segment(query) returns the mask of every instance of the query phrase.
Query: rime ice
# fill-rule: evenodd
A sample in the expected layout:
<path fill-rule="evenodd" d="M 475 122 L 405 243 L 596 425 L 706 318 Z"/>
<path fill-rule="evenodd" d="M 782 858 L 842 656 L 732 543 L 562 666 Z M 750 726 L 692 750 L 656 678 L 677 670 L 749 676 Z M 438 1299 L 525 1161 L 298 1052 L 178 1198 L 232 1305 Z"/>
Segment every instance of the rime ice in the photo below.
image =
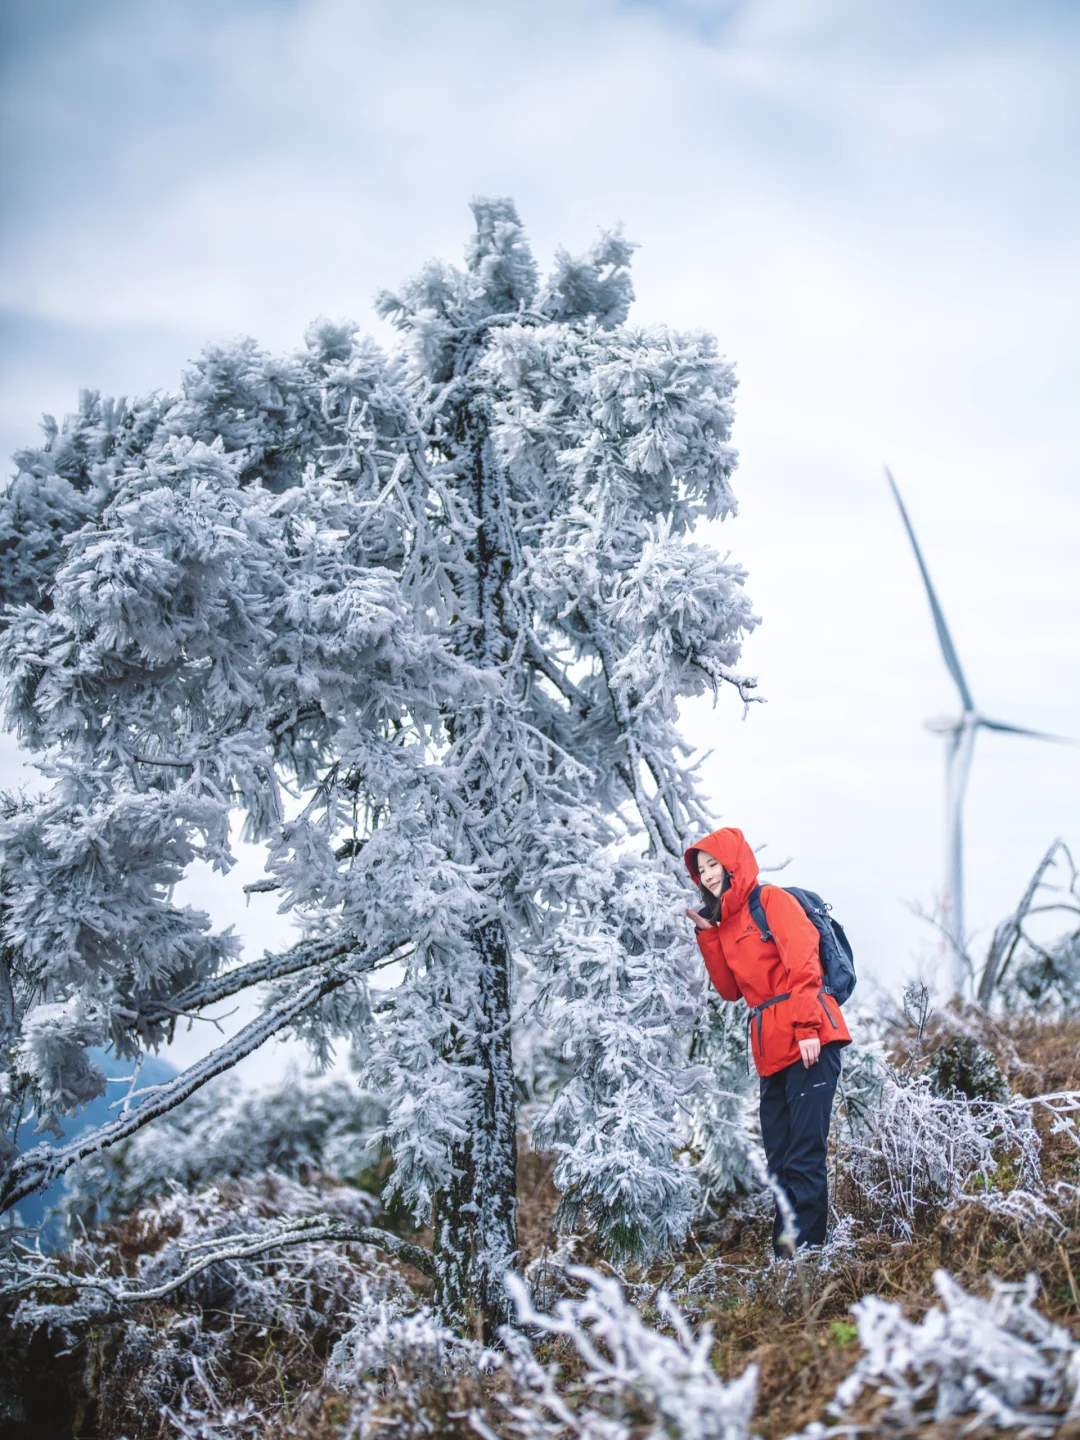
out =
<path fill-rule="evenodd" d="M 685 1045 L 702 999 L 682 914 L 681 846 L 706 820 L 677 729 L 679 696 L 750 687 L 735 671 L 742 637 L 755 624 L 739 568 L 690 538 L 697 519 L 733 513 L 732 370 L 709 337 L 630 325 L 629 243 L 615 233 L 541 277 L 511 202 L 479 199 L 465 268 L 434 264 L 378 305 L 401 335 L 389 355 L 345 325 L 316 322 L 299 353 L 275 359 L 249 341 L 206 351 L 177 394 L 116 403 L 91 395 L 40 450 L 24 453 L 0 508 L 8 714 L 50 784 L 42 799 L 11 806 L 3 821 L 3 954 L 11 975 L 13 1058 L 2 1097 L 6 1126 L 27 1106 L 47 1125 L 78 1109 L 98 1083 L 78 1056 L 103 1037 L 132 1059 L 162 1043 L 180 1018 L 260 984 L 264 1013 L 219 1050 L 100 1131 L 56 1151 L 29 1150 L 8 1168 L 6 1203 L 169 1110 L 275 1033 L 300 1032 L 322 1059 L 346 1040 L 384 1101 L 395 1191 L 435 1228 L 436 1298 L 445 1318 L 487 1331 L 507 1312 L 502 1276 L 515 1257 L 516 1030 L 531 1027 L 526 1052 L 562 1076 L 536 1131 L 555 1150 L 568 1213 L 587 1212 L 614 1254 L 645 1255 L 679 1240 L 692 1212 L 696 1180 L 674 1157 L 697 1078 Z M 235 815 L 269 850 L 269 882 L 308 935 L 293 951 L 240 963 L 234 939 L 170 896 L 197 859 L 228 872 Z M 402 980 L 374 1004 L 365 981 L 374 966 L 397 961 Z M 284 791 L 304 796 L 300 813 L 286 812 Z"/>

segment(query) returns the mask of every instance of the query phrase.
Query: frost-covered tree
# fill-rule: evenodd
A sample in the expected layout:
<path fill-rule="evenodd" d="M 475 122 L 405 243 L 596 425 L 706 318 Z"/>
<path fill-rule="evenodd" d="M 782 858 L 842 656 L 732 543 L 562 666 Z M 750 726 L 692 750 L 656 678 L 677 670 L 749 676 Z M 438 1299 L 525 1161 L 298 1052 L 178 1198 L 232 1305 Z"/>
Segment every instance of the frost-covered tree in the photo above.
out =
<path fill-rule="evenodd" d="M 726 1003 L 714 992 L 709 995 L 690 1053 L 692 1058 L 704 1064 L 710 1078 L 693 1104 L 691 1140 L 700 1157 L 699 1165 L 704 1183 L 701 1199 L 707 1205 L 710 1200 L 757 1187 L 759 1175 L 750 1154 L 760 1139 L 755 1118 L 747 1114 L 754 1104 L 749 1066 L 747 1027 L 748 1013 L 745 1002 Z"/>
<path fill-rule="evenodd" d="M 510 202 L 481 200 L 464 270 L 435 263 L 378 306 L 402 337 L 389 355 L 345 325 L 316 322 L 299 354 L 275 360 L 248 342 L 206 352 L 177 395 L 114 403 L 91 395 L 41 449 L 21 454 L 0 518 L 9 717 L 48 782 L 42 797 L 11 806 L 3 821 L 1 1013 L 6 1206 L 168 1111 L 274 1034 L 300 1033 L 321 1057 L 348 1041 L 385 1106 L 392 1188 L 432 1227 L 436 1302 L 453 1323 L 487 1332 L 505 1312 L 504 1274 L 516 1254 L 514 1027 L 544 1025 L 565 1080 L 537 1128 L 556 1155 L 565 1216 L 586 1212 L 616 1255 L 645 1255 L 679 1238 L 693 1209 L 694 1177 L 677 1159 L 684 1096 L 695 1084 L 685 1041 L 701 1003 L 696 956 L 686 938 L 679 854 L 689 833 L 708 825 L 677 724 L 679 697 L 748 685 L 731 670 L 752 617 L 739 569 L 691 538 L 696 521 L 732 513 L 731 371 L 710 337 L 628 325 L 630 245 L 611 233 L 579 259 L 561 253 L 542 282 Z M 14 1132 L 27 1114 L 48 1130 L 103 1089 L 86 1049 L 104 1042 L 134 1060 L 167 1040 L 176 1022 L 257 985 L 261 1013 L 209 1056 L 87 1136 L 14 1154 Z M 228 872 L 235 817 L 269 851 L 265 883 L 302 924 L 304 940 L 284 952 L 250 960 L 200 912 L 175 903 L 172 889 L 198 861 Z M 369 996 L 367 977 L 380 966 L 398 983 Z"/>

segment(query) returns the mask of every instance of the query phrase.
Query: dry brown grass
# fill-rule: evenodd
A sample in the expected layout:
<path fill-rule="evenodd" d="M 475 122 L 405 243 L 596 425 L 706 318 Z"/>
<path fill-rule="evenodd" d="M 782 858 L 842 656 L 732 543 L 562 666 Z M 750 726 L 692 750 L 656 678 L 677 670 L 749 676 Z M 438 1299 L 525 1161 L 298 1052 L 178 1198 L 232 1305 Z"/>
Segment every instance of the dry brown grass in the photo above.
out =
<path fill-rule="evenodd" d="M 518 1152 L 518 1202 L 517 1219 L 520 1262 L 522 1268 L 556 1247 L 558 1240 L 554 1227 L 554 1218 L 559 1197 L 553 1182 L 553 1165 L 550 1158 L 536 1153 L 522 1138 Z"/>
<path fill-rule="evenodd" d="M 934 1301 L 933 1271 L 945 1268 L 970 1292 L 987 1293 L 989 1277 L 1017 1282 L 1033 1271 L 1039 1278 L 1043 1311 L 1080 1340 L 1080 1199 L 1073 1195 L 1056 1204 L 1065 1231 L 1061 1236 L 996 1215 L 974 1202 L 934 1217 L 908 1242 L 873 1233 L 863 1235 L 825 1269 L 806 1264 L 800 1281 L 786 1266 L 770 1271 L 768 1220 L 755 1219 L 751 1207 L 737 1205 L 712 1223 L 698 1228 L 684 1252 L 632 1278 L 642 1285 L 661 1286 L 681 1269 L 683 1287 L 708 1265 L 717 1274 L 713 1293 L 696 1313 L 713 1324 L 717 1342 L 715 1365 L 726 1379 L 741 1373 L 749 1362 L 760 1366 L 760 1395 L 755 1427 L 766 1440 L 776 1440 L 826 1416 L 824 1406 L 857 1359 L 858 1347 L 850 1326 L 850 1306 L 870 1293 L 900 1304 L 910 1319 L 918 1319 Z M 923 1037 L 923 1056 L 959 1032 L 976 1032 L 998 1060 L 1015 1094 L 1029 1096 L 1080 1088 L 1080 1022 L 1047 1024 L 1029 1019 L 995 1024 L 977 1013 L 933 1018 Z M 1048 1180 L 1080 1181 L 1080 1154 L 1071 1138 L 1050 1134 L 1049 1116 L 1035 1114 L 1043 1142 L 1043 1175 Z M 900 1065 L 912 1057 L 914 1029 L 899 1028 L 892 1038 L 892 1058 Z M 921 1437 L 958 1435 L 963 1425 L 919 1428 Z M 858 1419 L 871 1420 L 870 1412 L 859 1411 Z"/>
<path fill-rule="evenodd" d="M 1037 1273 L 1045 1314 L 1080 1337 L 1080 1198 L 1065 1195 L 1058 1204 L 1063 1234 L 1017 1223 L 973 1203 L 927 1218 L 911 1241 L 865 1232 L 825 1267 L 810 1261 L 799 1267 L 770 1265 L 769 1220 L 760 1204 L 739 1201 L 696 1228 L 683 1251 L 655 1265 L 626 1272 L 632 1295 L 648 1318 L 657 1320 L 654 1301 L 660 1288 L 669 1288 L 697 1322 L 711 1322 L 716 1340 L 713 1365 L 724 1378 L 734 1378 L 753 1362 L 760 1370 L 760 1399 L 754 1428 L 767 1440 L 777 1440 L 827 1416 L 825 1406 L 859 1357 L 849 1308 L 866 1293 L 896 1301 L 915 1320 L 934 1302 L 933 1271 L 944 1266 L 968 1290 L 985 1293 L 990 1275 L 1010 1282 Z M 271 1418 L 267 1434 L 278 1440 L 341 1440 L 356 1402 L 322 1385 L 326 1357 L 335 1338 L 333 1316 L 306 1336 L 262 1331 L 237 1317 L 205 1308 L 199 1312 L 206 1331 L 231 1331 L 217 1378 L 223 1400 L 250 1398 Z M 67 1428 L 36 1433 L 155 1440 L 168 1432 L 156 1415 L 131 1413 L 135 1368 L 120 1355 L 120 1327 L 102 1326 L 67 1357 L 59 1340 L 36 1339 L 27 1358 L 29 1379 L 41 1392 L 52 1388 Z M 992 1022 L 976 1014 L 934 1016 L 923 1037 L 922 1058 L 959 1031 L 974 1032 L 995 1055 L 1015 1095 L 1080 1089 L 1080 1023 Z M 466 1415 L 476 1404 L 497 1416 L 478 1377 L 405 1377 L 388 1385 L 376 1418 L 386 1439 L 420 1433 L 475 1440 Z M 523 1145 L 519 1157 L 519 1235 L 522 1266 L 552 1253 L 559 1241 L 552 1226 L 558 1199 L 550 1160 Z M 175 1232 L 168 1224 L 147 1230 L 136 1216 L 110 1229 L 118 1271 L 132 1272 L 138 1257 L 155 1252 Z M 1049 1117 L 1040 1116 L 1044 1177 L 1080 1181 L 1077 1146 L 1066 1137 L 1049 1134 Z M 138 1317 L 154 1344 L 193 1310 L 189 1300 L 146 1308 Z M 566 1348 L 546 1341 L 538 1353 L 563 1365 L 567 1384 L 581 1377 L 580 1359 Z M 892 1038 L 894 1060 L 913 1062 L 914 1031 L 898 1027 Z M 919 1428 L 920 1440 L 950 1440 L 965 1430 L 966 1421 Z M 601 1263 L 584 1235 L 574 1253 L 585 1264 Z M 868 1394 L 857 1417 L 872 1426 L 878 1400 Z M 407 1276 L 421 1301 L 430 1288 L 421 1276 Z M 1058 1431 L 1061 1440 L 1080 1440 L 1080 1426 Z"/>
<path fill-rule="evenodd" d="M 886 1039 L 890 1058 L 899 1068 L 928 1059 L 936 1049 L 961 1033 L 974 1036 L 994 1054 L 1014 1093 L 1028 1097 L 1057 1091 L 1080 1089 L 1080 1022 L 1076 1019 L 1046 1021 L 1034 1016 L 992 1018 L 978 1007 L 949 1005 L 931 1014 L 919 1041 L 915 1025 L 898 1020 Z"/>

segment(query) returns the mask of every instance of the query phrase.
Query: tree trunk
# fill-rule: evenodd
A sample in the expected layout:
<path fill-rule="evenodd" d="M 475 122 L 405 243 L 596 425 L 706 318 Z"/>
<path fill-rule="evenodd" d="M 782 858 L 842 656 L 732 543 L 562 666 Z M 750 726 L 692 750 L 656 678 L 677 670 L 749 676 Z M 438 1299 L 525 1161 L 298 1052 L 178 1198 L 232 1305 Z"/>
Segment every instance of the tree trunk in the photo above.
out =
<path fill-rule="evenodd" d="M 436 1195 L 433 1209 L 436 1305 L 445 1321 L 487 1342 L 494 1339 L 499 1325 L 509 1318 L 503 1276 L 516 1261 L 516 1108 L 511 1036 L 511 952 L 503 921 L 489 916 L 478 921 L 471 936 L 479 977 L 475 1006 L 475 1038 L 456 1059 L 475 1072 L 462 1082 L 474 1088 L 474 1130 L 453 1152 L 453 1181 Z M 501 613 L 510 564 L 500 537 L 495 464 L 488 437 L 488 417 L 482 407 L 463 406 L 455 437 L 468 464 L 469 500 L 477 523 L 464 572 L 455 578 L 467 630 L 461 650 L 472 663 L 495 670 L 505 659 L 510 647 Z M 483 843 L 470 858 L 502 851 L 504 797 L 497 793 L 485 755 L 473 761 L 465 786 L 470 805 L 479 812 Z M 498 746 L 501 727 L 493 704 L 464 723 L 470 728 L 490 725 L 488 745 Z M 455 721 L 451 730 L 464 741 L 463 726 Z"/>
<path fill-rule="evenodd" d="M 502 925 L 489 921 L 473 932 L 481 972 L 476 1050 L 461 1059 L 483 1072 L 472 1082 L 476 1088 L 474 1126 L 469 1138 L 456 1147 L 453 1156 L 454 1180 L 436 1195 L 434 1210 L 435 1303 L 445 1322 L 488 1343 L 495 1338 L 498 1327 L 509 1318 L 503 1276 L 516 1259 L 516 1111 L 510 1025 L 510 953 Z"/>

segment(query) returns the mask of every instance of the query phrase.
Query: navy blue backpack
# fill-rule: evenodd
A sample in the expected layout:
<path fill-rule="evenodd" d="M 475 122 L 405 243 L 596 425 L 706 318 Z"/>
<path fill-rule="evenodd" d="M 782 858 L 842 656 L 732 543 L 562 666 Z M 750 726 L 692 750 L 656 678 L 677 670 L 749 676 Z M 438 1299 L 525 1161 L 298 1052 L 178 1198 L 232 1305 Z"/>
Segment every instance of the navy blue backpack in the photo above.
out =
<path fill-rule="evenodd" d="M 814 892 L 796 887 L 779 887 L 795 898 L 819 934 L 819 955 L 822 967 L 825 990 L 842 1006 L 855 989 L 856 980 L 852 947 L 841 924 L 830 916 L 830 907 Z M 773 940 L 761 899 L 761 888 L 759 884 L 753 890 L 748 899 L 750 914 L 766 943 Z"/>

